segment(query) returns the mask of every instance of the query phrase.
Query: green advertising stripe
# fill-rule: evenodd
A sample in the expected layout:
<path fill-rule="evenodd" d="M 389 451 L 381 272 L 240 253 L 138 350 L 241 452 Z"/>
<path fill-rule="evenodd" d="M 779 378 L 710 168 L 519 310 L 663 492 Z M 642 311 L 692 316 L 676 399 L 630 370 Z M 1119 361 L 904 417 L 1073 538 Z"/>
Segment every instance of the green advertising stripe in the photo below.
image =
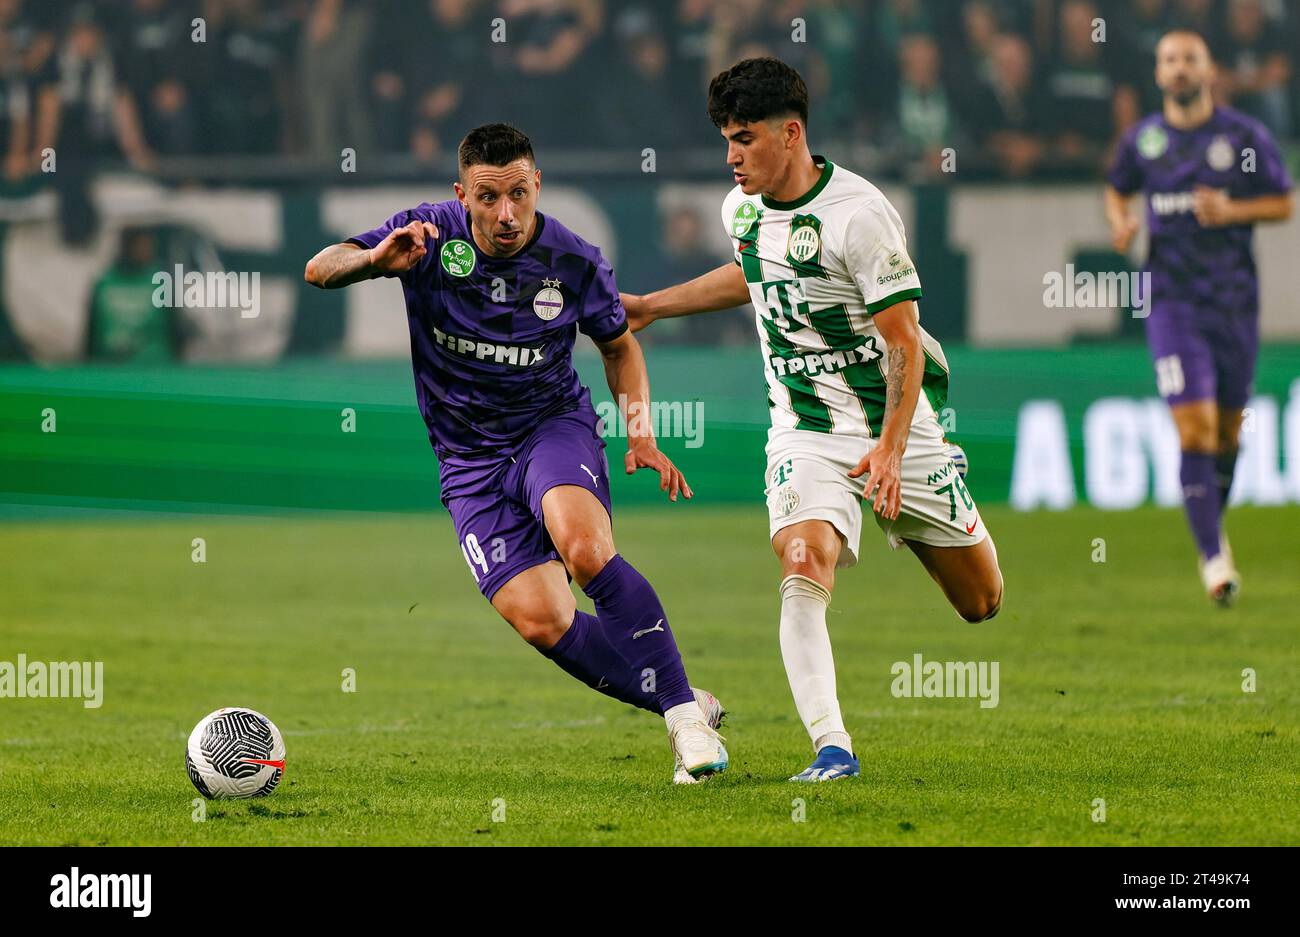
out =
<path fill-rule="evenodd" d="M 0 403 L 0 456 L 7 462 L 57 460 L 88 463 L 169 464 L 187 468 L 234 466 L 272 470 L 350 473 L 381 459 L 399 475 L 427 477 L 433 458 L 417 413 L 361 409 L 356 419 L 365 425 L 366 433 L 343 433 L 338 406 L 323 405 L 315 407 L 256 401 L 229 403 L 187 399 L 177 401 L 116 399 L 39 394 L 7 394 Z M 42 432 L 40 415 L 47 407 L 56 413 L 56 433 Z"/>
<path fill-rule="evenodd" d="M 0 503 L 52 510 L 62 506 L 176 511 L 293 509 L 438 510 L 438 466 L 421 419 L 413 401 L 408 363 L 292 363 L 256 370 L 192 368 L 154 369 L 95 367 L 61 369 L 0 367 Z M 713 395 L 726 389 L 734 368 L 700 387 L 713 397 L 704 413 L 708 423 L 698 448 L 685 439 L 660 439 L 660 445 L 688 476 L 700 502 L 762 501 L 763 445 L 767 419 L 761 389 L 728 402 Z M 618 472 L 612 481 L 617 503 L 658 502 L 662 496 L 649 472 L 626 478 Z M 356 410 L 356 433 L 343 433 L 341 410 L 347 405 Z M 744 372 L 751 387 L 761 373 L 750 352 Z M 625 440 L 608 439 L 611 462 L 621 458 Z M 56 432 L 42 432 L 43 412 L 54 410 Z M 599 361 L 592 356 L 590 381 L 602 380 Z M 706 373 L 693 363 L 688 372 L 697 377 Z M 673 377 L 677 369 L 665 361 L 664 371 Z M 342 387 L 355 397 L 338 400 Z M 710 457 L 730 450 L 728 460 Z M 282 399 L 262 398 L 277 391 Z"/>
<path fill-rule="evenodd" d="M 12 505 L 105 505 L 148 510 L 282 509 L 417 510 L 437 507 L 437 464 L 413 399 L 409 362 L 320 362 L 288 362 L 265 368 L 0 367 L 0 503 Z M 952 437 L 966 448 L 972 468 L 967 483 L 979 503 L 1005 501 L 1009 493 L 1019 409 L 1028 400 L 1056 400 L 1064 412 L 1073 468 L 1083 496 L 1083 415 L 1093 402 L 1104 397 L 1156 398 L 1150 359 L 1145 346 L 1134 344 L 1047 350 L 945 349 L 951 370 Z M 763 366 L 753 347 L 671 348 L 646 344 L 654 401 L 700 402 L 703 434 L 697 441 L 661 436 L 660 446 L 684 472 L 698 495 L 694 503 L 749 503 L 762 510 L 764 443 L 770 417 L 761 382 Z M 1300 370 L 1300 345 L 1262 347 L 1255 388 L 1284 406 Z M 664 498 L 650 473 L 613 474 L 615 505 L 658 503 Z M 579 357 L 578 371 L 598 404 L 609 399 L 599 357 Z M 357 433 L 340 432 L 342 406 L 357 409 Z M 57 412 L 57 433 L 41 433 L 42 410 Z M 615 465 L 625 450 L 625 441 L 611 437 L 607 454 Z M 927 377 L 938 366 L 927 359 Z"/>

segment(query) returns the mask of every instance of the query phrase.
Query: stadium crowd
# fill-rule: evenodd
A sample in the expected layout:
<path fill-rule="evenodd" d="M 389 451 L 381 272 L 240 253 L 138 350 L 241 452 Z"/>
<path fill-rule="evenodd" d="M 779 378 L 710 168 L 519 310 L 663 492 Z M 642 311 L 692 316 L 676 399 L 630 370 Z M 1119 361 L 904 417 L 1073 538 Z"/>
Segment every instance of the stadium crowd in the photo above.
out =
<path fill-rule="evenodd" d="M 1300 78 L 1293 66 L 1300 48 L 1300 9 L 1276 0 L 432 0 L 0 0 L 0 149 L 9 181 L 35 172 L 43 147 L 56 146 L 63 171 L 110 157 L 147 170 L 168 156 L 250 154 L 336 160 L 345 146 L 433 161 L 446 156 L 466 127 L 491 120 L 516 120 L 548 148 L 703 147 L 717 144 L 701 106 L 708 77 L 738 57 L 774 53 L 802 69 L 810 83 L 818 135 L 863 144 L 875 154 L 874 172 L 937 177 L 946 146 L 968 154 L 963 170 L 1011 178 L 1096 174 L 1107 149 L 1127 125 L 1159 103 L 1151 77 L 1154 42 L 1172 24 L 1193 26 L 1208 38 L 1219 62 L 1219 97 L 1263 120 L 1282 140 L 1294 140 L 1300 121 Z"/>

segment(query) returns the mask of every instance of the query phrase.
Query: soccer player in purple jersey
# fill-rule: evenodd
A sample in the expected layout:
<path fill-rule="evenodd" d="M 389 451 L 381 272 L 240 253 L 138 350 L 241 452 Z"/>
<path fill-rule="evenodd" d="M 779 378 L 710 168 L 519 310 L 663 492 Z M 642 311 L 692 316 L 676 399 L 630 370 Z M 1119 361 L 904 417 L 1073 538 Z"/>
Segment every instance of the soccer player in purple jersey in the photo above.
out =
<path fill-rule="evenodd" d="M 1155 78 L 1164 96 L 1163 111 L 1143 119 L 1125 135 L 1109 173 L 1104 205 L 1116 250 L 1126 252 L 1140 221 L 1129 213 L 1130 198 L 1140 190 L 1146 195 L 1151 299 L 1146 327 L 1159 392 L 1171 408 L 1182 450 L 1180 473 L 1186 515 L 1199 553 L 1202 581 L 1210 598 L 1224 607 L 1233 603 L 1241 585 L 1221 524 L 1235 468 L 1243 410 L 1251 392 L 1258 345 L 1258 285 L 1251 244 L 1254 223 L 1285 220 L 1291 214 L 1290 180 L 1274 140 L 1260 122 L 1226 107 L 1215 107 L 1211 94 L 1214 68 L 1206 42 L 1195 32 L 1177 30 L 1167 33 L 1157 45 Z"/>
<path fill-rule="evenodd" d="M 675 760 L 674 781 L 686 784 L 726 769 L 729 757 L 716 728 L 723 712 L 715 697 L 690 687 L 664 608 L 650 584 L 616 550 L 612 536 L 609 474 L 599 420 L 571 362 L 577 331 L 592 337 L 603 357 L 609 387 L 628 418 L 627 473 L 653 468 L 670 500 L 693 495 L 681 473 L 658 448 L 648 423 L 649 389 L 644 357 L 628 327 L 612 271 L 599 250 L 536 209 L 541 180 L 529 138 L 508 124 L 490 124 L 472 130 L 460 144 L 456 199 L 400 211 L 379 227 L 322 250 L 306 265 L 305 278 L 317 287 L 336 288 L 379 276 L 399 278 L 405 294 L 417 400 L 440 464 L 441 501 L 451 514 L 463 553 L 480 591 L 528 643 L 592 689 L 664 716 Z M 593 600 L 596 616 L 577 610 L 569 577 Z"/>

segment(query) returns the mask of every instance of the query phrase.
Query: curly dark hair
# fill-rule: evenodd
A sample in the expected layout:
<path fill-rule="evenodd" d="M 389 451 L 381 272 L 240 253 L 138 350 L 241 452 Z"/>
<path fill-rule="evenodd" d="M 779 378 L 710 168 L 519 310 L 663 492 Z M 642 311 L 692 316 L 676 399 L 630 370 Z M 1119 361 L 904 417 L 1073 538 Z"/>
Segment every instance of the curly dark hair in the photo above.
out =
<path fill-rule="evenodd" d="M 757 57 L 739 61 L 713 78 L 708 89 L 708 113 L 713 123 L 720 128 L 730 123 L 750 123 L 790 114 L 796 115 L 807 126 L 809 97 L 807 87 L 797 70 L 773 57 Z"/>

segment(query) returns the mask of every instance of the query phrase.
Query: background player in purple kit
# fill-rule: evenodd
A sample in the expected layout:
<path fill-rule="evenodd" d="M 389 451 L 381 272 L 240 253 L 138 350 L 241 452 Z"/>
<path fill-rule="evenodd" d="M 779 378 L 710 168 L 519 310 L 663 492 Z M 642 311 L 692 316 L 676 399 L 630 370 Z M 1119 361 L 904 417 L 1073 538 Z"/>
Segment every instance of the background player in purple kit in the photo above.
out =
<path fill-rule="evenodd" d="M 1180 471 L 1186 515 L 1200 555 L 1202 580 L 1209 596 L 1222 605 L 1232 604 L 1241 585 L 1221 523 L 1236 462 L 1243 409 L 1251 394 L 1258 344 L 1258 285 L 1252 249 L 1253 224 L 1287 219 L 1291 211 L 1291 183 L 1276 144 L 1262 123 L 1234 110 L 1215 106 L 1211 95 L 1214 67 L 1204 38 L 1193 32 L 1178 29 L 1164 35 L 1156 48 L 1156 81 L 1164 96 L 1163 111 L 1141 120 L 1125 135 L 1108 176 L 1105 205 L 1115 248 L 1125 253 L 1140 221 L 1129 213 L 1130 197 L 1140 189 L 1146 194 L 1151 298 L 1146 328 L 1160 394 L 1168 402 L 1178 430 L 1182 452 Z"/>
<path fill-rule="evenodd" d="M 305 277 L 316 286 L 334 288 L 382 275 L 401 279 L 406 300 L 417 400 L 440 464 L 441 495 L 480 591 L 527 642 L 593 689 L 664 716 L 676 760 L 674 780 L 683 784 L 725 769 L 729 758 L 716 729 L 723 712 L 713 695 L 691 689 L 662 604 L 650 584 L 614 549 L 605 447 L 589 395 L 572 366 L 571 354 L 578 330 L 592 338 L 602 353 L 609 387 L 629 418 L 625 469 L 654 468 L 670 500 L 693 495 L 681 473 L 658 448 L 649 426 L 649 387 L 644 358 L 627 325 L 611 268 L 597 249 L 536 209 L 541 178 L 528 137 L 508 124 L 490 124 L 472 130 L 460 144 L 456 199 L 401 211 L 379 227 L 321 251 L 307 265 Z M 568 576 L 594 601 L 596 617 L 577 609 Z"/>

